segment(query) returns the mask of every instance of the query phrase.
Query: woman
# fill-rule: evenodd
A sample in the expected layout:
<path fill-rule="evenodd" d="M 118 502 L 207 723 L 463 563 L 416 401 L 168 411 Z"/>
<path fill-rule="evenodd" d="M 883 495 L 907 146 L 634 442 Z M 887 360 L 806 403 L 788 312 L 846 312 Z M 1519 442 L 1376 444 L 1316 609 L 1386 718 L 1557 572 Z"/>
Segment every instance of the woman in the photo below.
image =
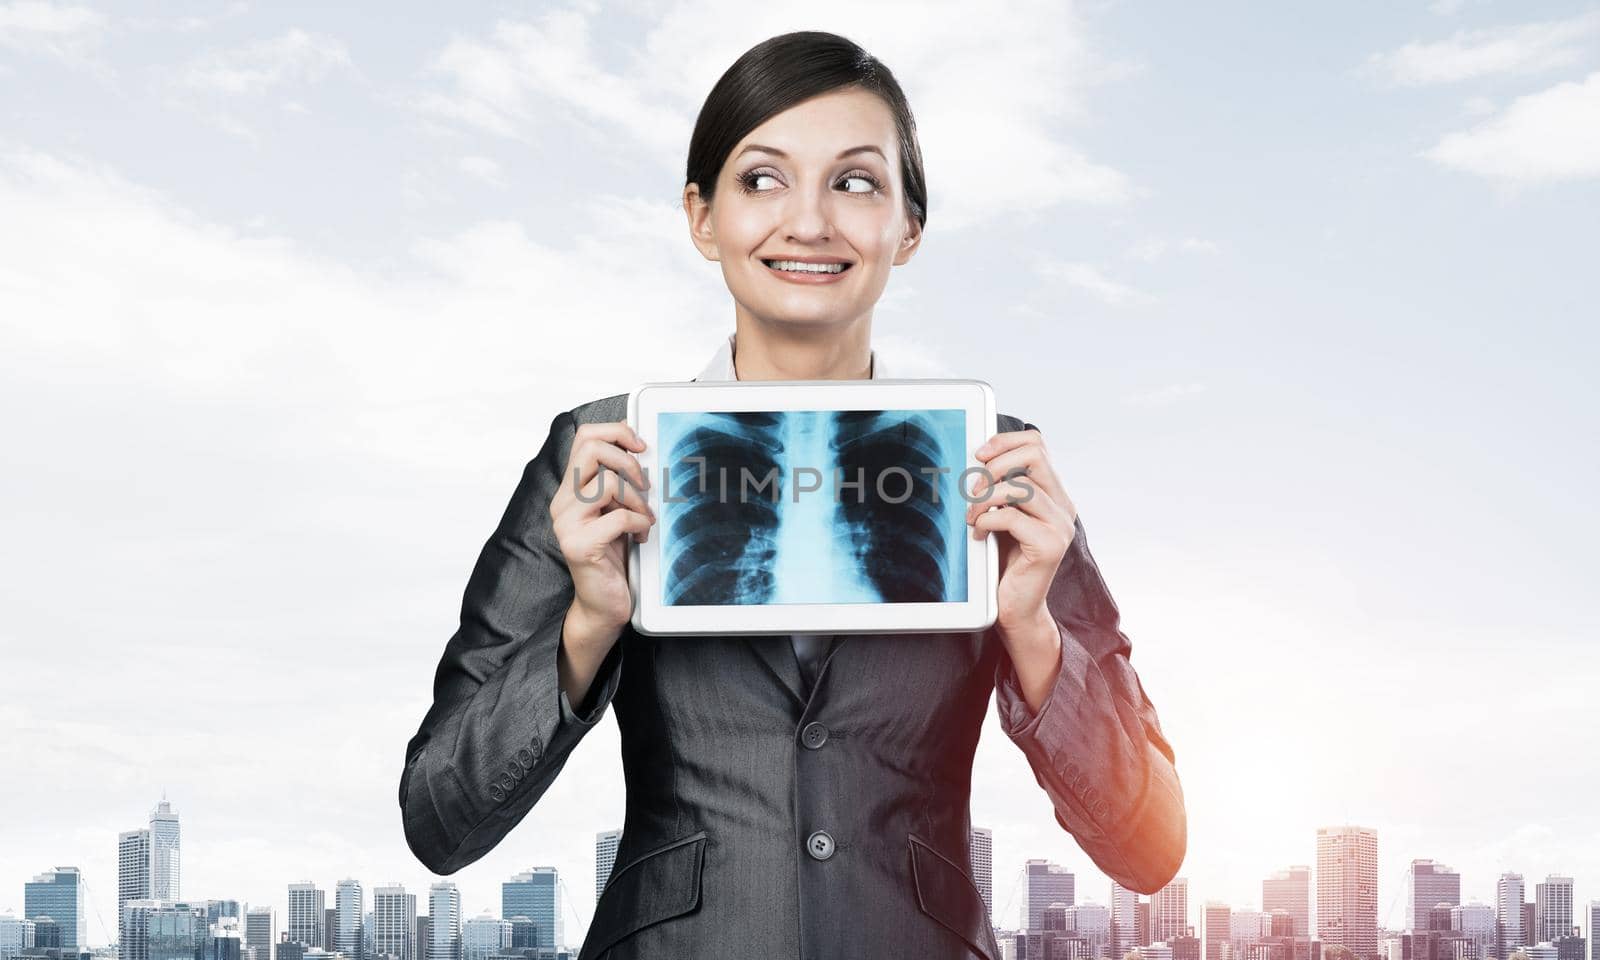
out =
<path fill-rule="evenodd" d="M 1001 537 L 998 620 L 986 632 L 847 636 L 714 636 L 657 640 L 633 632 L 625 562 L 626 537 L 647 538 L 655 517 L 641 494 L 640 439 L 624 421 L 626 393 L 559 413 L 477 562 L 435 680 L 435 701 L 409 745 L 399 794 L 409 846 L 432 871 L 450 874 L 494 848 L 537 802 L 576 744 L 615 702 L 628 792 L 623 837 L 579 958 L 796 957 L 999 957 L 985 906 L 969 874 L 970 765 L 991 692 L 1007 735 L 1023 750 L 1060 823 L 1107 874 L 1133 890 L 1152 893 L 1174 877 L 1186 850 L 1186 816 L 1172 751 L 1129 660 L 1130 644 L 1037 428 L 1008 415 L 978 454 L 995 477 L 1023 467 L 1034 496 L 1013 505 L 994 487 L 967 512 L 974 537 Z M 735 331 L 726 348 L 725 375 L 742 379 L 862 379 L 875 375 L 869 323 L 891 268 L 915 254 L 926 219 L 926 192 L 910 108 L 890 71 L 851 42 L 828 33 L 803 32 L 772 38 L 741 56 L 711 91 L 692 135 L 684 200 L 692 241 L 720 266 L 735 303 Z"/>

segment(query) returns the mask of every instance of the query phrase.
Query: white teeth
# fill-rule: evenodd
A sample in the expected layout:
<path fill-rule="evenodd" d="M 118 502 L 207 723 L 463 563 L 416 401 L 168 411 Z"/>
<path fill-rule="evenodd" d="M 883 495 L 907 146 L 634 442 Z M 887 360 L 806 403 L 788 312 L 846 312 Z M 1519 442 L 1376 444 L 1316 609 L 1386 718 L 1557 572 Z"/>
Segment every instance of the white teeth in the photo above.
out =
<path fill-rule="evenodd" d="M 776 269 L 800 272 L 827 273 L 838 273 L 843 271 L 846 265 L 841 263 L 825 264 L 818 264 L 785 260 L 763 261 Z"/>

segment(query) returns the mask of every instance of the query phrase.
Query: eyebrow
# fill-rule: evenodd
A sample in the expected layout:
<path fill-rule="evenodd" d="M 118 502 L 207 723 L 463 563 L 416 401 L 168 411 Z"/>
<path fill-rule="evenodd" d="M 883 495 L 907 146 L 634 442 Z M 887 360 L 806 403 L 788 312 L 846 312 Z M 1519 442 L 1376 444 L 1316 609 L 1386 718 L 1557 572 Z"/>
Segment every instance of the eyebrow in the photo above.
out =
<path fill-rule="evenodd" d="M 854 154 L 866 152 L 876 153 L 887 162 L 887 158 L 879 147 L 870 144 L 853 147 L 842 151 L 835 159 L 843 159 Z M 783 151 L 773 147 L 757 144 L 749 144 L 736 156 L 742 156 L 746 153 L 756 151 L 764 152 L 779 157 L 787 159 L 789 155 Z"/>

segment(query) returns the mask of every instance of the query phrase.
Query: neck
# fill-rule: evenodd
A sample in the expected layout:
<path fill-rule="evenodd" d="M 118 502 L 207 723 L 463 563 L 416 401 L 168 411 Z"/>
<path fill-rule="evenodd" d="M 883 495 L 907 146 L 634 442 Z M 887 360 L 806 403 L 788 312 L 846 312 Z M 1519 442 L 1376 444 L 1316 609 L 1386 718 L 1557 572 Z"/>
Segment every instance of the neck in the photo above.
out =
<path fill-rule="evenodd" d="M 870 315 L 841 329 L 834 326 L 811 328 L 769 324 L 743 316 L 742 311 L 736 322 L 733 362 L 736 379 L 743 381 L 779 380 L 850 380 L 871 378 Z"/>

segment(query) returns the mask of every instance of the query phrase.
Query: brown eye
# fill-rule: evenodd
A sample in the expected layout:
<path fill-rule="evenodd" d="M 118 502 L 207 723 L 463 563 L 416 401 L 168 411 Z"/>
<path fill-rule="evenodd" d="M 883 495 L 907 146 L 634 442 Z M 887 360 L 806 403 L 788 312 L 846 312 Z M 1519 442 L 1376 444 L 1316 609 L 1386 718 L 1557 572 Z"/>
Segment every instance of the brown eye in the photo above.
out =
<path fill-rule="evenodd" d="M 846 175 L 840 182 L 845 183 L 852 180 L 862 181 L 869 185 L 869 189 L 863 190 L 853 190 L 847 188 L 845 192 L 850 193 L 867 194 L 883 189 L 882 183 L 870 174 L 861 171 L 857 171 Z"/>

